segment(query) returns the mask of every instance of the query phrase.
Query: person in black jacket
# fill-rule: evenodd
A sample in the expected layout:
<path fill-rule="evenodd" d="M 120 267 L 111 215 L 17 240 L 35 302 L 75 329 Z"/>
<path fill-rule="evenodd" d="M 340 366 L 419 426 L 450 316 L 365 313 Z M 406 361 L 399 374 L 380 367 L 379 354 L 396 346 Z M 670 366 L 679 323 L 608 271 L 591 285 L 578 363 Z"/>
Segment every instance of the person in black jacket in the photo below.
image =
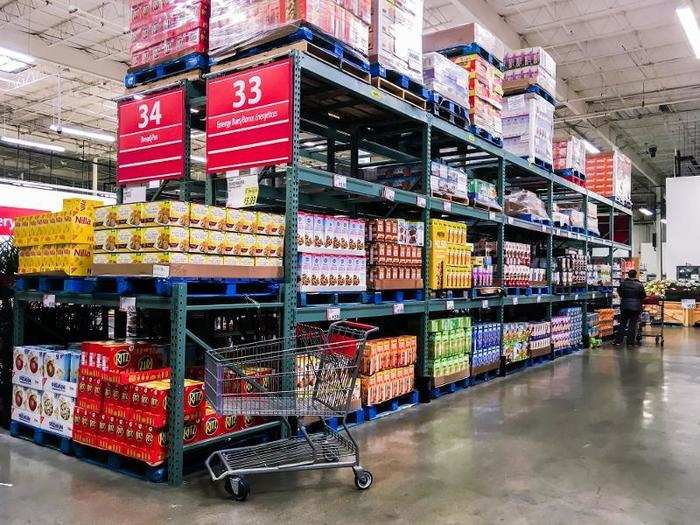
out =
<path fill-rule="evenodd" d="M 627 343 L 630 347 L 636 344 L 636 331 L 639 317 L 642 310 L 642 302 L 646 296 L 643 284 L 637 279 L 637 272 L 631 269 L 628 273 L 628 278 L 622 281 L 618 288 L 618 294 L 620 298 L 620 307 L 621 309 L 620 322 L 615 342 L 616 345 L 621 345 L 626 333 L 627 337 Z"/>

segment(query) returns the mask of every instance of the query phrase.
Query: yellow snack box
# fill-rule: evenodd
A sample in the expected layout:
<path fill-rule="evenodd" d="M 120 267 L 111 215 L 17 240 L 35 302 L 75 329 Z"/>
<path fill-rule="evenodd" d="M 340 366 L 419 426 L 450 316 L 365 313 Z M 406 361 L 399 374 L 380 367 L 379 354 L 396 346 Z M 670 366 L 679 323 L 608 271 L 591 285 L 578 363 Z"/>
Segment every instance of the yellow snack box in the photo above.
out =
<path fill-rule="evenodd" d="M 93 253 L 93 264 L 115 264 L 116 262 L 117 254 L 113 253 Z"/>
<path fill-rule="evenodd" d="M 192 264 L 196 264 L 200 265 L 209 264 L 208 259 L 209 255 L 202 253 L 190 253 L 189 256 L 189 263 Z"/>
<path fill-rule="evenodd" d="M 274 257 L 255 257 L 255 266 L 264 267 L 283 267 L 283 259 Z"/>
<path fill-rule="evenodd" d="M 256 212 L 256 222 L 255 233 L 265 235 L 284 236 L 285 223 L 283 215 L 264 212 Z"/>
<path fill-rule="evenodd" d="M 137 253 L 119 253 L 115 254 L 115 264 L 138 264 L 143 262 L 143 256 L 141 252 Z"/>
<path fill-rule="evenodd" d="M 139 251 L 143 250 L 143 244 L 142 233 L 146 229 L 134 228 L 124 228 L 115 230 L 115 238 L 114 242 L 115 246 L 115 251 L 120 252 Z"/>
<path fill-rule="evenodd" d="M 205 251 L 208 253 L 218 255 L 222 255 L 226 253 L 226 234 L 221 231 L 215 231 L 213 230 L 208 232 L 208 238 Z"/>
<path fill-rule="evenodd" d="M 284 250 L 284 238 L 277 236 L 260 236 L 264 238 L 264 243 L 263 256 L 268 257 L 282 257 Z"/>
<path fill-rule="evenodd" d="M 255 262 L 253 257 L 232 256 L 223 257 L 223 264 L 233 266 L 255 266 L 254 261 Z"/>
<path fill-rule="evenodd" d="M 147 202 L 142 204 L 142 214 L 141 221 L 143 226 L 180 226 L 185 227 L 189 225 L 190 215 L 190 203 L 186 202 L 170 200 L 158 201 Z"/>
<path fill-rule="evenodd" d="M 131 203 L 127 204 L 123 204 L 114 206 L 116 215 L 115 219 L 116 223 L 115 227 L 120 228 L 128 228 L 140 226 L 142 222 L 143 203 Z"/>
<path fill-rule="evenodd" d="M 94 218 L 94 229 L 98 229 L 115 228 L 117 224 L 117 210 L 115 205 L 110 205 L 96 208 Z"/>
<path fill-rule="evenodd" d="M 170 251 L 187 252 L 189 244 L 190 232 L 191 230 L 187 228 L 171 226 L 157 226 L 153 227 L 140 229 L 142 233 L 142 251 Z"/>
<path fill-rule="evenodd" d="M 109 229 L 107 230 L 97 230 L 94 234 L 94 238 L 93 249 L 95 253 L 108 252 L 114 252 L 116 248 L 117 229 Z"/>
<path fill-rule="evenodd" d="M 217 230 L 224 231 L 226 230 L 227 216 L 227 212 L 226 208 L 214 206 L 209 206 L 208 212 L 205 223 L 205 228 L 211 230 Z"/>
<path fill-rule="evenodd" d="M 210 206 L 202 204 L 192 203 L 190 205 L 190 211 L 189 226 L 193 228 L 206 228 L 210 211 Z"/>
<path fill-rule="evenodd" d="M 226 220 L 226 230 L 241 233 L 252 233 L 255 231 L 256 217 L 256 212 L 230 208 L 226 210 L 227 215 Z"/>
<path fill-rule="evenodd" d="M 100 200 L 77 198 L 63 198 L 62 211 L 75 212 L 90 211 L 94 212 L 96 208 L 104 206 L 104 202 Z"/>
<path fill-rule="evenodd" d="M 57 245 L 54 253 L 49 254 L 48 268 L 41 271 L 62 271 L 71 276 L 84 276 L 89 274 L 93 256 L 90 244 L 63 244 Z"/>
<path fill-rule="evenodd" d="M 194 228 L 189 229 L 188 251 L 195 252 L 206 253 L 208 245 L 209 239 L 209 232 L 207 230 Z"/>
<path fill-rule="evenodd" d="M 236 237 L 236 241 L 233 247 L 233 254 L 239 256 L 252 256 L 256 240 L 254 235 L 250 234 L 241 234 Z"/>
<path fill-rule="evenodd" d="M 161 252 L 144 252 L 142 255 L 142 262 L 148 264 L 168 264 L 189 263 L 189 254 L 181 252 L 167 251 L 163 251 Z"/>

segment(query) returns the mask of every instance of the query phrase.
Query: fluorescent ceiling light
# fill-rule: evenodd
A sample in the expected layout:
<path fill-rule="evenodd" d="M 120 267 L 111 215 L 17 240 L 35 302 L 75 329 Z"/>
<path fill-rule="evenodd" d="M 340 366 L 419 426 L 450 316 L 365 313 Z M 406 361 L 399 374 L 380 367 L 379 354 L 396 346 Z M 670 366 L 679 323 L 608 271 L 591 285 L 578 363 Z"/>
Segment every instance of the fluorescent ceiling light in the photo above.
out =
<path fill-rule="evenodd" d="M 667 224 L 667 219 L 663 218 L 664 219 L 660 219 L 660 223 L 665 224 Z"/>
<path fill-rule="evenodd" d="M 25 69 L 26 69 L 35 63 L 35 59 L 28 55 L 21 53 L 2 47 L 0 47 L 0 71 L 10 73 L 16 73 Z"/>
<path fill-rule="evenodd" d="M 108 134 L 95 132 L 76 128 L 52 124 L 50 127 L 51 130 L 59 133 L 84 138 L 93 139 L 105 142 L 114 142 L 115 140 L 114 136 Z"/>
<path fill-rule="evenodd" d="M 697 58 L 700 59 L 700 28 L 694 13 L 690 6 L 685 6 L 676 9 L 676 13 L 686 34 L 688 40 Z"/>
<path fill-rule="evenodd" d="M 653 214 L 654 213 L 650 210 L 646 208 L 643 207 L 638 209 L 639 212 L 646 216 L 652 216 Z"/>
<path fill-rule="evenodd" d="M 583 142 L 585 148 L 587 152 L 592 154 L 596 154 L 600 153 L 600 150 L 595 146 L 588 141 L 584 139 Z"/>
<path fill-rule="evenodd" d="M 54 152 L 66 152 L 64 147 L 51 144 L 43 143 L 20 139 L 4 136 L 0 137 L 0 141 L 11 144 L 20 146 L 24 146 L 32 148 L 41 149 Z"/>
<path fill-rule="evenodd" d="M 206 164 L 206 158 L 202 156 L 192 155 L 191 154 L 190 159 L 191 161 L 196 163 L 205 164 Z"/>

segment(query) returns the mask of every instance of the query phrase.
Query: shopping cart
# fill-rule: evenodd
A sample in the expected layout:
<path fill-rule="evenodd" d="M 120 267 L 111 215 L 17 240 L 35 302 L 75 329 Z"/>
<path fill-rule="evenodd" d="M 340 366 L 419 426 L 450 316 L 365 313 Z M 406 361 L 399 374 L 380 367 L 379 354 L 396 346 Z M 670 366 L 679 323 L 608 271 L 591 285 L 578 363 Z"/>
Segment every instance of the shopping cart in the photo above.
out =
<path fill-rule="evenodd" d="M 372 474 L 361 466 L 358 447 L 345 423 L 367 336 L 379 328 L 354 322 L 340 321 L 331 324 L 327 331 L 311 325 L 299 325 L 294 336 L 207 351 L 205 367 L 205 389 L 207 397 L 218 413 L 224 415 L 279 416 L 290 437 L 255 445 L 216 451 L 207 458 L 206 466 L 214 482 L 225 478 L 224 486 L 233 499 L 243 502 L 251 490 L 245 475 L 333 468 L 353 468 L 356 488 L 363 490 L 372 485 Z M 310 435 L 302 424 L 297 435 L 293 435 L 289 418 L 319 417 L 322 429 Z M 333 430 L 323 418 L 340 417 L 343 433 Z"/>
<path fill-rule="evenodd" d="M 637 344 L 641 344 L 643 338 L 653 338 L 656 345 L 664 346 L 664 300 L 656 296 L 648 296 L 643 302 L 641 316 L 640 314 L 637 330 Z"/>

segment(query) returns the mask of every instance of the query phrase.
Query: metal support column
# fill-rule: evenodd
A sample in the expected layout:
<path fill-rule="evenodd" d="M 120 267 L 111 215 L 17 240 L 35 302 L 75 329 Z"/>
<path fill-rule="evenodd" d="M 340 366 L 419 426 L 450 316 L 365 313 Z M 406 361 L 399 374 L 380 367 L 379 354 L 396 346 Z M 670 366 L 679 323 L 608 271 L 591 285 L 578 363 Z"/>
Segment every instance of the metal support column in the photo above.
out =
<path fill-rule="evenodd" d="M 609 239 L 614 242 L 614 225 L 615 211 L 613 206 L 610 206 L 609 217 Z M 614 263 L 614 247 L 611 246 L 609 249 L 608 258 L 608 263 L 612 270 Z M 612 296 L 608 302 L 608 306 L 612 306 Z M 622 278 L 622 274 L 620 274 L 620 281 Z"/>
<path fill-rule="evenodd" d="M 185 352 L 187 309 L 187 283 L 183 282 L 172 283 L 171 308 L 170 312 L 171 320 L 170 361 L 171 373 L 167 410 L 168 422 L 167 432 L 168 446 L 168 481 L 170 485 L 177 486 L 181 485 L 183 480 L 183 443 L 184 421 L 184 398 Z"/>
<path fill-rule="evenodd" d="M 496 270 L 497 276 L 500 286 L 504 287 L 504 254 L 505 232 L 505 223 L 502 221 L 497 224 L 497 240 L 498 262 Z M 497 195 L 498 203 L 502 210 L 505 210 L 505 180 L 506 166 L 504 158 L 499 158 L 498 165 L 497 190 Z M 501 336 L 500 340 L 503 340 L 504 307 L 502 300 L 497 311 L 497 320 L 500 325 Z M 501 354 L 503 350 L 501 343 Z"/>
<path fill-rule="evenodd" d="M 336 169 L 336 142 L 334 138 L 327 138 L 327 155 L 326 168 L 328 172 L 335 173 Z"/>
<path fill-rule="evenodd" d="M 584 242 L 584 255 L 586 262 L 586 278 L 582 303 L 582 340 L 584 345 L 588 346 L 588 339 L 589 335 L 588 330 L 588 323 L 587 319 L 588 313 L 588 265 L 590 260 L 588 236 L 588 195 L 584 193 L 583 200 L 584 226 L 584 231 L 586 234 Z"/>
<path fill-rule="evenodd" d="M 204 196 L 205 200 L 205 204 L 210 205 L 216 205 L 216 178 L 212 175 L 206 175 L 205 182 Z"/>
<path fill-rule="evenodd" d="M 184 175 L 180 182 L 180 201 L 191 202 L 190 182 L 191 184 L 191 136 L 190 138 L 191 129 L 190 118 L 191 120 L 190 103 L 190 83 L 187 79 L 182 81 L 184 96 L 184 105 L 183 109 L 184 121 L 184 141 L 183 145 L 184 151 Z"/>
<path fill-rule="evenodd" d="M 418 357 L 418 369 L 423 377 L 427 376 L 425 367 L 428 345 L 428 329 L 430 305 L 428 276 L 430 268 L 430 213 L 429 206 L 422 210 L 421 216 L 424 226 L 424 246 L 422 264 L 423 290 L 423 296 L 425 300 L 425 309 L 420 320 L 419 347 L 420 351 Z M 427 202 L 430 202 L 430 197 L 431 193 L 430 182 L 431 144 L 431 127 L 432 119 L 429 117 L 428 123 L 422 128 L 422 186 Z"/>
<path fill-rule="evenodd" d="M 13 346 L 20 346 L 24 344 L 24 333 L 26 309 L 26 302 L 14 299 L 13 318 Z"/>
<path fill-rule="evenodd" d="M 554 290 L 553 281 L 553 233 L 547 237 L 546 256 L 546 279 L 551 295 Z M 552 180 L 549 180 L 548 183 L 546 207 L 548 216 L 552 218 L 552 214 L 554 207 L 554 184 Z M 547 316 L 547 320 L 551 321 L 553 311 L 552 302 L 548 301 L 546 306 Z"/>

